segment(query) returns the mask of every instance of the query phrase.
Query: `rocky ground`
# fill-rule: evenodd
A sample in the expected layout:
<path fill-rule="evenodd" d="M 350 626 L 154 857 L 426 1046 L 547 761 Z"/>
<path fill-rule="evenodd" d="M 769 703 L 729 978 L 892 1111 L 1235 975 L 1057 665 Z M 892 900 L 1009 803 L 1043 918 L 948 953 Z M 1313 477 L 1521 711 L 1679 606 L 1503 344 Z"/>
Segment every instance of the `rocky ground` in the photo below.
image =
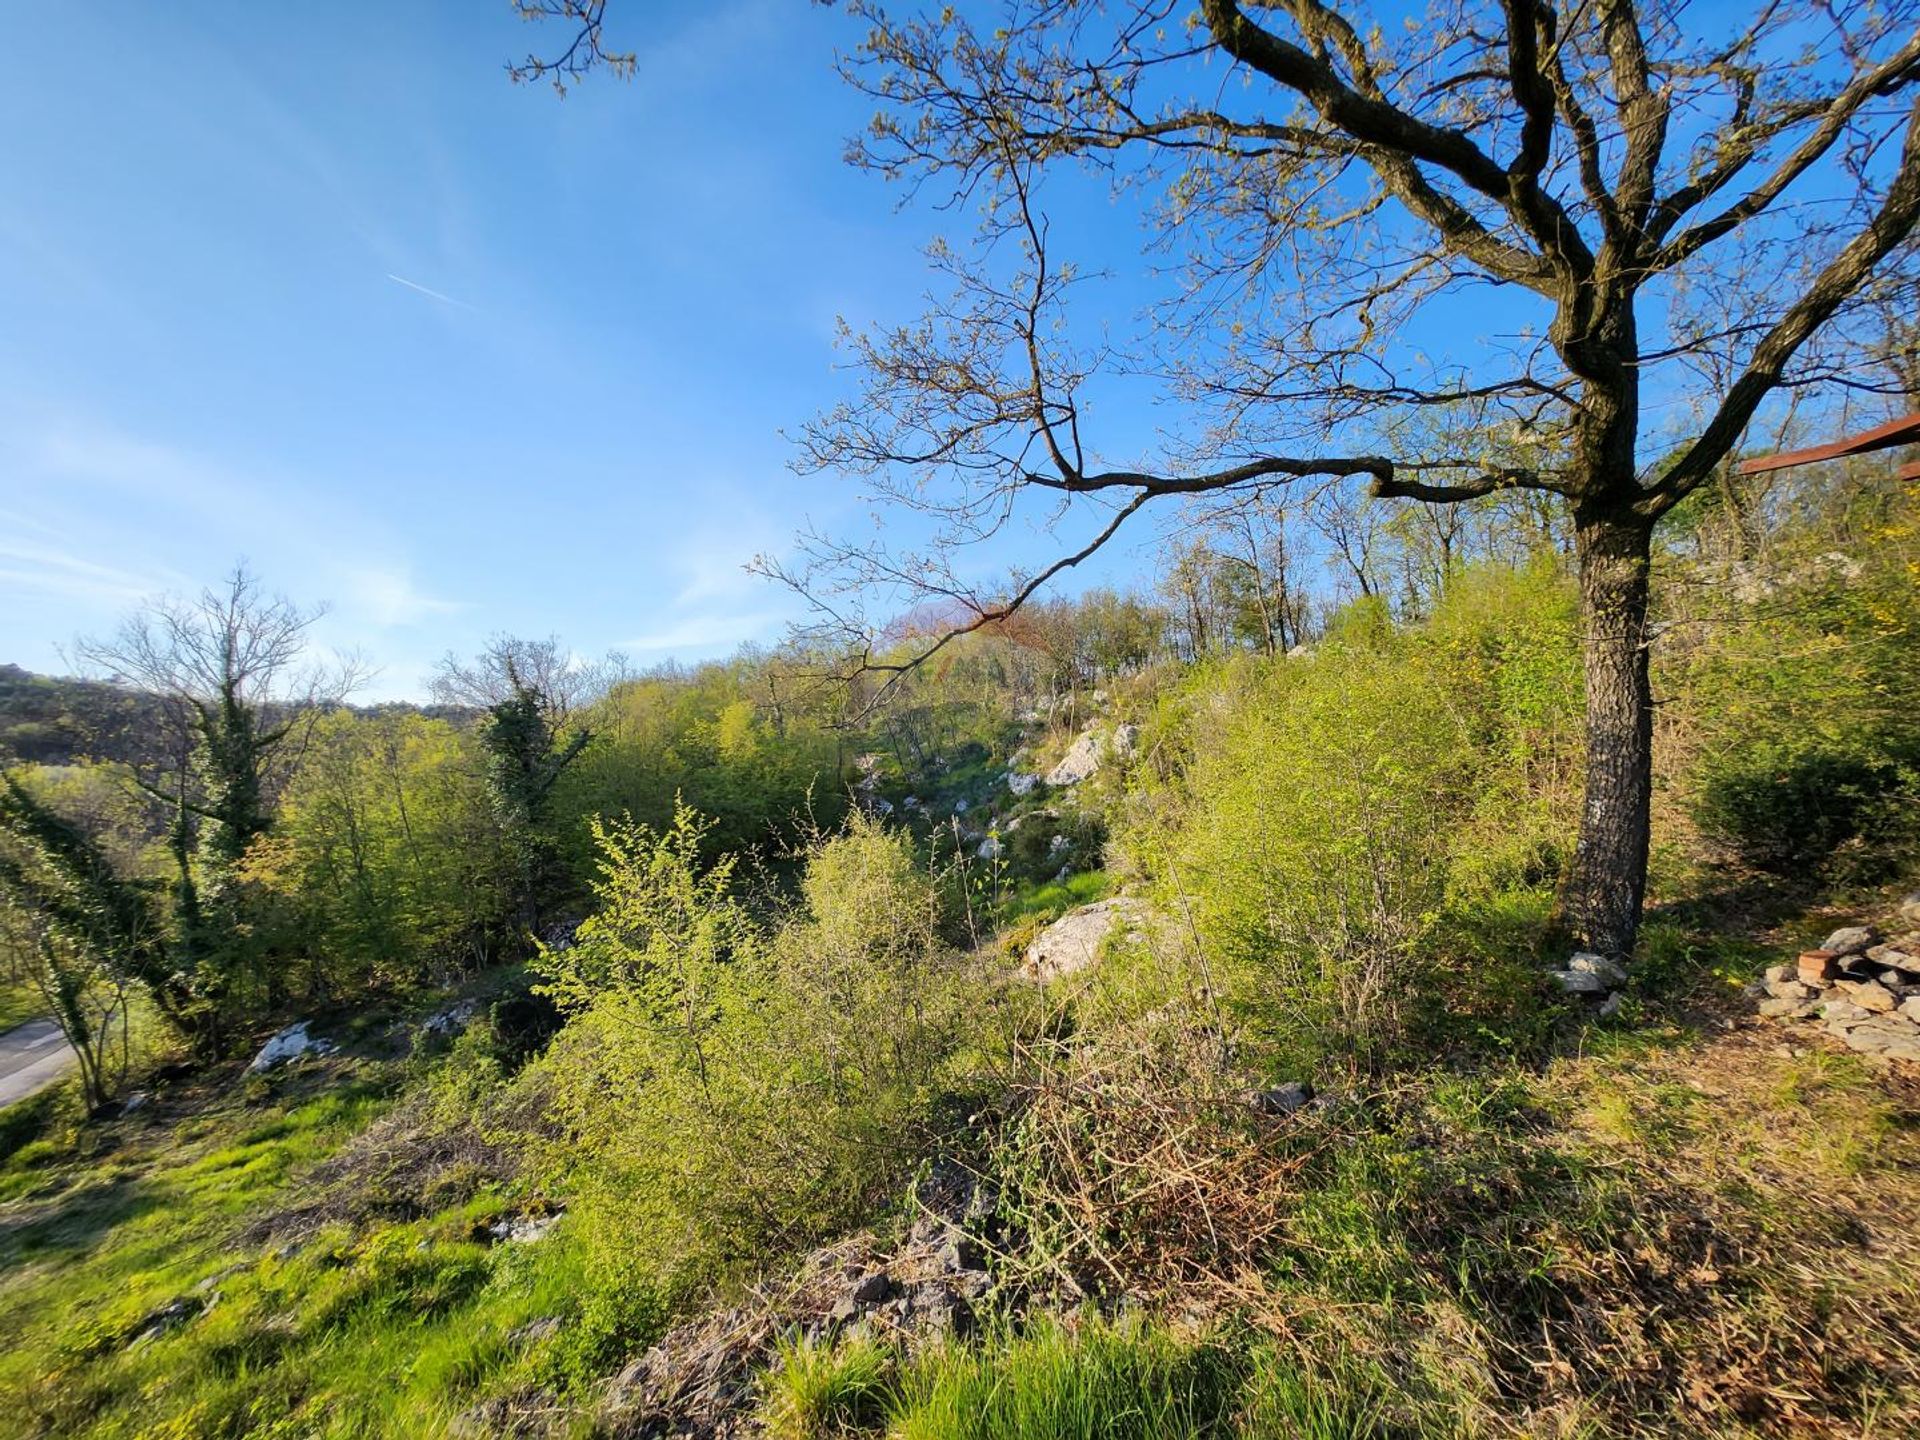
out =
<path fill-rule="evenodd" d="M 1920 893 L 1908 896 L 1886 924 L 1890 939 L 1877 924 L 1863 923 L 1837 928 L 1815 949 L 1802 952 L 1794 963 L 1771 965 L 1758 985 L 1760 1015 L 1802 1034 L 1815 1033 L 1845 1044 L 1849 1049 L 1880 1060 L 1920 1064 Z"/>

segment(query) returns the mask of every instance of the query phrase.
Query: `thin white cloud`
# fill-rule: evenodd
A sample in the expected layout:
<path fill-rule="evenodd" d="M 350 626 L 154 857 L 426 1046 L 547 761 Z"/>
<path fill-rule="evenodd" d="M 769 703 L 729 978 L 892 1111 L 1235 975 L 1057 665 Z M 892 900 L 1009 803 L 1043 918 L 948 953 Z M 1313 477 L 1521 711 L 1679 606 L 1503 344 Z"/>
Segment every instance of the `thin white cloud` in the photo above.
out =
<path fill-rule="evenodd" d="M 624 640 L 611 647 L 618 651 L 635 654 L 655 654 L 680 650 L 707 650 L 735 645 L 764 634 L 787 617 L 775 612 L 764 611 L 744 614 L 688 617 L 664 629 Z"/>
<path fill-rule="evenodd" d="M 381 569 L 362 568 L 347 575 L 349 590 L 342 603 L 357 617 L 382 627 L 398 627 L 416 624 L 428 618 L 458 613 L 467 608 L 465 602 L 444 599 L 424 593 L 416 587 L 409 571 L 402 567 Z"/>
<path fill-rule="evenodd" d="M 396 274 L 388 272 L 385 277 L 402 286 L 445 304 L 470 311 L 476 308 L 467 302 L 460 300 Z"/>
<path fill-rule="evenodd" d="M 0 588 L 110 604 L 134 603 L 167 588 L 176 577 L 130 570 L 93 561 L 68 549 L 36 544 L 15 538 L 0 538 Z"/>

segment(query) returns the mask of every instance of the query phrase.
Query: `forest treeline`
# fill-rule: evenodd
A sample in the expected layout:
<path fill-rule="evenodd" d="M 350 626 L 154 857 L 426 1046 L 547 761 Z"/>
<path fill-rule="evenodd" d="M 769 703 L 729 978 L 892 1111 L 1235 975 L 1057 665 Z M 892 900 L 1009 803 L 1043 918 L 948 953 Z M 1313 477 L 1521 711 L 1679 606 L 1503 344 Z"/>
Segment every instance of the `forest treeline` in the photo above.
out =
<path fill-rule="evenodd" d="M 790 880 L 802 838 L 839 828 L 854 802 L 890 810 L 929 855 L 976 849 L 984 819 L 955 816 L 953 801 L 994 801 L 993 781 L 1020 748 L 1063 743 L 1098 715 L 1146 725 L 1141 770 L 1213 819 L 1220 851 L 1190 860 L 1200 890 L 1251 858 L 1243 834 L 1302 839 L 1271 864 L 1291 877 L 1447 842 L 1473 852 L 1472 868 L 1552 895 L 1580 788 L 1578 621 L 1569 605 L 1567 538 L 1537 504 L 1494 498 L 1449 509 L 1379 502 L 1302 517 L 1260 504 L 1193 516 L 1140 587 L 1035 602 L 901 673 L 851 673 L 847 656 L 790 645 L 643 673 L 573 656 L 559 640 L 501 638 L 479 656 L 442 663 L 430 707 L 350 705 L 351 678 L 306 644 L 313 613 L 274 595 L 244 569 L 198 598 L 158 600 L 113 636 L 82 642 L 97 679 L 52 681 L 9 671 L 1 716 L 16 754 L 1 797 L 10 971 L 64 1018 L 102 1101 L 126 1066 L 129 1007 L 148 1006 L 205 1057 L 223 1053 L 294 1010 L 435 983 L 527 957 L 587 915 L 604 860 L 597 820 L 666 830 L 682 807 L 700 817 L 701 848 Z M 1660 559 L 1660 852 L 1671 864 L 1699 850 L 1791 876 L 1880 851 L 1904 823 L 1915 758 L 1912 489 L 1861 464 L 1702 491 L 1665 528 Z M 1335 756 L 1401 774 L 1411 832 L 1370 801 L 1337 846 L 1285 806 L 1323 802 Z M 1172 803 L 1143 794 L 1112 810 L 1089 805 L 1007 847 L 996 884 L 1041 883 L 1059 855 L 1037 841 L 1071 828 L 1081 867 L 1099 865 L 1102 838 L 1137 809 Z M 1355 875 L 1329 872 L 1312 906 L 1288 923 L 1263 898 L 1260 935 L 1208 942 L 1274 952 L 1277 923 L 1307 943 Z M 901 618 L 882 640 L 905 654 L 953 618 L 928 609 Z M 1493 684 L 1468 721 L 1460 685 Z M 1395 907 L 1431 917 L 1439 894 Z"/>

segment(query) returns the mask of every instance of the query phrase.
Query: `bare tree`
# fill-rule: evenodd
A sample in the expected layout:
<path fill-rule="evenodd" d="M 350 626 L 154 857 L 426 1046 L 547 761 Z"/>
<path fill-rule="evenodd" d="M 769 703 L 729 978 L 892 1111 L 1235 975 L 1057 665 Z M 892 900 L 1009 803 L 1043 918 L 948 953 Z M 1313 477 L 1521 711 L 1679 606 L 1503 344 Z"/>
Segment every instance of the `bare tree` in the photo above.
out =
<path fill-rule="evenodd" d="M 1570 927 L 1601 951 L 1632 950 L 1646 882 L 1652 764 L 1647 612 L 1652 528 L 1721 465 L 1774 391 L 1846 383 L 1863 289 L 1890 272 L 1913 273 L 1908 239 L 1920 214 L 1920 32 L 1914 0 L 1768 0 L 1729 31 L 1670 3 L 1443 0 L 1424 18 L 1390 30 L 1352 0 L 1011 1 L 982 29 L 954 6 L 901 22 L 862 5 L 873 29 L 845 71 L 881 107 L 853 160 L 983 212 L 976 244 L 934 250 L 952 293 L 920 322 L 852 338 L 861 392 L 803 432 L 801 467 L 861 475 L 880 503 L 933 520 L 933 542 L 919 553 L 814 534 L 802 563 L 764 566 L 817 601 L 821 626 L 876 666 L 914 663 L 864 652 L 863 597 L 940 596 L 987 625 L 1105 546 L 1131 517 L 1160 498 L 1268 491 L 1307 478 L 1366 477 L 1377 496 L 1444 504 L 1522 489 L 1557 497 L 1571 518 L 1585 621 L 1588 769 L 1578 847 L 1562 891 Z M 1154 465 L 1114 458 L 1094 441 L 1082 402 L 1128 355 L 1069 323 L 1069 298 L 1092 281 L 1056 256 L 1035 184 L 1073 163 L 1110 174 L 1122 195 L 1145 195 L 1161 242 L 1184 255 L 1183 280 L 1141 327 L 1139 375 L 1166 378 L 1199 419 Z M 1487 432 L 1522 425 L 1540 439 L 1540 462 L 1520 467 L 1474 453 L 1370 454 L 1409 406 L 1469 406 Z M 986 588 L 960 560 L 1038 503 L 1079 523 L 1055 561 Z M 1433 353 L 1430 328 L 1472 315 L 1497 305 L 1512 340 Z M 1647 419 L 1650 399 L 1679 419 L 1665 430 Z"/>
<path fill-rule="evenodd" d="M 430 683 L 433 696 L 442 703 L 485 710 L 526 692 L 534 697 L 545 719 L 556 730 L 564 727 L 576 713 L 629 675 L 625 657 L 613 652 L 599 661 L 587 661 L 573 654 L 557 635 L 534 640 L 504 634 L 494 636 L 483 651 L 470 661 L 463 661 L 450 652 L 443 657 Z"/>
<path fill-rule="evenodd" d="M 232 866 L 270 822 L 272 796 L 295 762 L 316 719 L 350 695 L 362 676 L 357 660 L 323 664 L 310 659 L 311 628 L 325 613 L 324 607 L 302 608 L 283 596 L 269 595 L 243 562 L 222 583 L 193 597 L 167 596 L 152 601 L 130 616 L 111 637 L 80 639 L 74 652 L 83 665 L 169 700 L 184 737 L 176 772 L 164 782 L 141 776 L 143 788 L 199 818 L 201 852 L 217 865 Z"/>

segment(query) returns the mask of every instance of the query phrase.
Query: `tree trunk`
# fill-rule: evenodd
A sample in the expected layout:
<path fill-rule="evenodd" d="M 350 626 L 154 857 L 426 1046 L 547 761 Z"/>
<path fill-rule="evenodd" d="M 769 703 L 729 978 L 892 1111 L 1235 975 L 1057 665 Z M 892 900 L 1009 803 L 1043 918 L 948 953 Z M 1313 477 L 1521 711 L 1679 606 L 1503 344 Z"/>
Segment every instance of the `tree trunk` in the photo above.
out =
<path fill-rule="evenodd" d="M 1587 767 L 1583 809 L 1575 857 L 1560 898 L 1565 919 L 1588 948 L 1623 961 L 1633 950 L 1644 896 L 1648 863 L 1652 766 L 1652 707 L 1647 626 L 1652 525 L 1638 516 L 1612 509 L 1576 515 L 1576 548 L 1580 581 L 1586 701 Z"/>

